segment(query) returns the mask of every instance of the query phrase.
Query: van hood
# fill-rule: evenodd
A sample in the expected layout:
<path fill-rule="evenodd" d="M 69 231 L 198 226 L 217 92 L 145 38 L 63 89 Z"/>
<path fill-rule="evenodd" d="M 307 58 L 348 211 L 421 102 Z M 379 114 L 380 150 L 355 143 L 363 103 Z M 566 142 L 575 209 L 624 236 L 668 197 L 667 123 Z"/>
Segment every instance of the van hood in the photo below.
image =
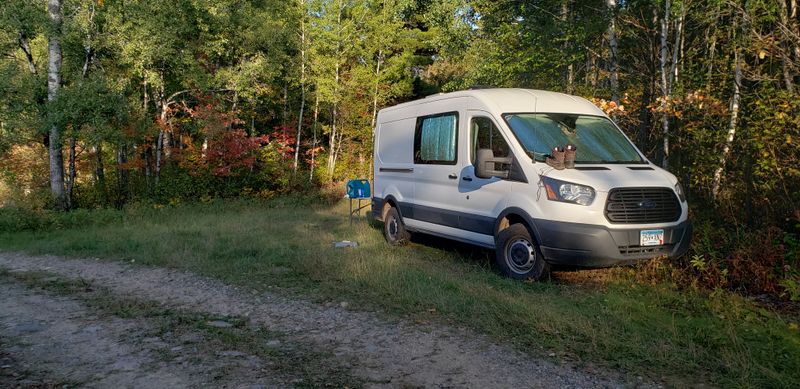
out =
<path fill-rule="evenodd" d="M 587 185 L 599 192 L 607 192 L 613 188 L 626 187 L 662 187 L 673 188 L 677 183 L 677 178 L 665 170 L 652 164 L 605 164 L 601 165 L 583 164 L 578 164 L 575 169 L 557 170 L 542 162 L 534 162 L 534 170 L 538 175 L 582 185 Z M 538 182 L 538 177 L 534 179 Z"/>

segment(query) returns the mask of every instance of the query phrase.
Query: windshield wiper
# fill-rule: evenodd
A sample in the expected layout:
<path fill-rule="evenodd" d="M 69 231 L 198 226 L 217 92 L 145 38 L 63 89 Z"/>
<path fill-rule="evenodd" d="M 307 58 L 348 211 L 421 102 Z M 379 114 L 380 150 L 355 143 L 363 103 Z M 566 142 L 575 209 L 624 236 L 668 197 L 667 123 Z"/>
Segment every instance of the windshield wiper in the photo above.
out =
<path fill-rule="evenodd" d="M 639 164 L 646 163 L 645 161 L 641 160 L 619 161 L 603 160 L 600 160 L 596 161 L 576 161 L 576 163 L 581 164 Z"/>
<path fill-rule="evenodd" d="M 545 158 L 550 154 L 540 153 L 539 153 L 535 151 L 526 150 L 526 152 L 533 160 L 541 162 L 545 160 Z"/>

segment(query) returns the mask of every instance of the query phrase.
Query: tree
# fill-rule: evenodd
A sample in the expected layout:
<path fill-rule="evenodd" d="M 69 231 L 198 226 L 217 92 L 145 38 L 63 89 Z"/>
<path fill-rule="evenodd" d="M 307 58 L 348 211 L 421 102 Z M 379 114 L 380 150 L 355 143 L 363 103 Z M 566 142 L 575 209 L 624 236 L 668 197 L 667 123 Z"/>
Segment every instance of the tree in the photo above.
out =
<path fill-rule="evenodd" d="M 50 23 L 48 35 L 48 64 L 47 79 L 48 101 L 51 105 L 57 100 L 61 82 L 62 55 L 61 50 L 61 31 L 62 23 L 61 4 L 60 0 L 48 0 L 48 14 L 50 18 Z M 56 209 L 67 209 L 64 184 L 64 170 L 61 137 L 62 130 L 56 125 L 50 126 L 48 143 L 50 186 Z"/>

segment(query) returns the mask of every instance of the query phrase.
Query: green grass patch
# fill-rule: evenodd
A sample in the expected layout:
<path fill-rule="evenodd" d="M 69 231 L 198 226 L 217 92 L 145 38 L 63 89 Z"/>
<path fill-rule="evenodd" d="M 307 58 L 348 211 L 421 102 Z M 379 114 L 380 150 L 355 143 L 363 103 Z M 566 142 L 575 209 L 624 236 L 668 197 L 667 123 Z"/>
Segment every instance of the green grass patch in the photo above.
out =
<path fill-rule="evenodd" d="M 311 206 L 307 202 L 282 199 L 268 203 L 230 201 L 159 208 L 134 208 L 119 212 L 119 219 L 64 228 L 0 233 L 0 249 L 83 257 L 87 256 L 130 261 L 146 265 L 175 267 L 259 290 L 279 288 L 284 292 L 318 300 L 350 301 L 351 306 L 424 322 L 439 322 L 468 327 L 541 357 L 556 352 L 556 357 L 579 364 L 591 363 L 679 386 L 706 382 L 722 386 L 800 387 L 800 334 L 797 330 L 797 318 L 761 309 L 741 297 L 723 292 L 710 294 L 661 284 L 646 285 L 632 281 L 623 271 L 609 271 L 599 283 L 563 282 L 524 283 L 506 279 L 493 272 L 491 252 L 430 238 L 404 247 L 390 247 L 384 242 L 380 229 L 362 220 L 349 226 L 346 202 L 331 206 Z M 334 249 L 331 242 L 342 240 L 358 240 L 358 249 Z"/>

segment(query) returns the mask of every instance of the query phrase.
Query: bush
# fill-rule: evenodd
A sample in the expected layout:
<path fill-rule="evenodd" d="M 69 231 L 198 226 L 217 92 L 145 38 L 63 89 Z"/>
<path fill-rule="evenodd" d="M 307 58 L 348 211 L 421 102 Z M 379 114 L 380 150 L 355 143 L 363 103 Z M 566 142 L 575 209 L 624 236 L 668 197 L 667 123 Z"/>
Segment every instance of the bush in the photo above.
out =
<path fill-rule="evenodd" d="M 695 220 L 695 230 L 692 248 L 684 257 L 674 260 L 661 259 L 642 264 L 634 273 L 636 279 L 642 282 L 667 282 L 678 287 L 688 287 L 713 290 L 726 289 L 746 295 L 767 295 L 778 298 L 800 301 L 800 276 L 798 255 L 798 236 L 775 227 L 768 227 L 761 229 L 720 225 L 708 219 Z"/>
<path fill-rule="evenodd" d="M 23 208 L 12 208 L 10 209 L 0 209 L 0 232 L 41 231 L 84 227 L 88 225 L 104 225 L 113 222 L 117 222 L 123 220 L 123 212 L 111 209 L 89 210 L 76 210 L 69 212 L 61 212 L 46 210 L 35 210 Z"/>

